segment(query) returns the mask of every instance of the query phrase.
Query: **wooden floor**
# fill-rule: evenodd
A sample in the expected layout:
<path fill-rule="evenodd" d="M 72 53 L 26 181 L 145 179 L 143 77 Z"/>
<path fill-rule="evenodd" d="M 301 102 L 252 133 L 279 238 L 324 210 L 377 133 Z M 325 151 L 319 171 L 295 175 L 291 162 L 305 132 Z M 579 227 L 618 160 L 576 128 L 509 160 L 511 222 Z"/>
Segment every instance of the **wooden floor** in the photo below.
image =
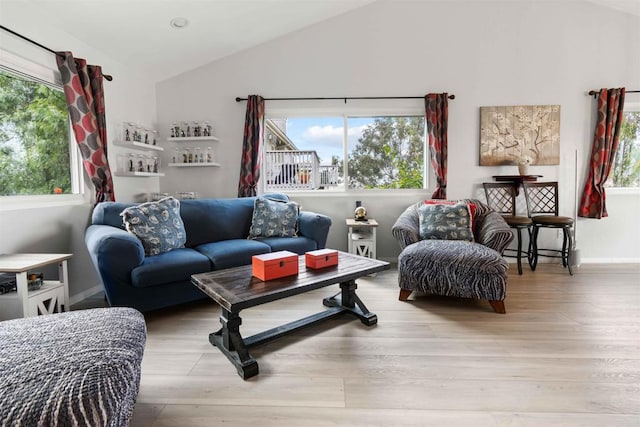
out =
<path fill-rule="evenodd" d="M 244 382 L 224 356 L 208 343 L 208 334 L 218 328 L 219 309 L 207 301 L 147 315 L 148 338 L 143 363 L 141 385 L 132 425 L 139 426 L 433 426 L 640 426 L 640 265 L 580 266 L 572 277 L 558 265 L 542 264 L 535 273 L 526 269 L 521 277 L 511 267 L 505 316 L 493 312 L 488 302 L 428 296 L 411 297 L 408 302 L 399 302 L 396 269 L 359 280 L 359 294 L 370 310 L 378 315 L 379 323 L 370 328 L 347 316 L 326 322 L 251 350 L 260 365 L 260 375 Z M 330 287 L 242 312 L 244 337 L 321 310 L 321 299 L 335 291 Z"/>

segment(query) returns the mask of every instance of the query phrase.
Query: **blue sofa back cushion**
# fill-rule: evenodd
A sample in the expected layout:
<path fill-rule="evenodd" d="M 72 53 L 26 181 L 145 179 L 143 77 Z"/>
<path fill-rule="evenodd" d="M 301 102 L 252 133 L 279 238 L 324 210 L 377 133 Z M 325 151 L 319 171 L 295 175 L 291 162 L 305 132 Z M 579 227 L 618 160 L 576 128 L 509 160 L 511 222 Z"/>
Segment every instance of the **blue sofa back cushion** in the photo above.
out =
<path fill-rule="evenodd" d="M 120 215 L 123 210 L 129 207 L 138 205 L 133 203 L 111 202 L 103 202 L 96 205 L 92 213 L 92 224 L 107 225 L 119 228 L 125 230 L 122 217 Z"/>
<path fill-rule="evenodd" d="M 206 243 L 230 239 L 243 239 L 248 236 L 254 207 L 255 197 L 247 197 L 235 199 L 207 199 L 181 200 L 180 210 L 186 233 L 186 247 L 193 247 Z M 92 214 L 92 224 L 108 225 L 125 230 L 120 213 L 126 208 L 138 205 L 134 203 L 110 202 L 103 202 L 96 205 Z M 289 200 L 285 194 L 279 193 L 268 193 L 263 196 L 273 199 L 285 201 Z"/>
<path fill-rule="evenodd" d="M 181 206 L 181 213 L 187 236 L 186 247 L 195 247 L 205 243 L 236 239 L 244 239 L 248 236 L 255 198 L 241 198 L 239 199 L 205 199 L 183 200 Z"/>

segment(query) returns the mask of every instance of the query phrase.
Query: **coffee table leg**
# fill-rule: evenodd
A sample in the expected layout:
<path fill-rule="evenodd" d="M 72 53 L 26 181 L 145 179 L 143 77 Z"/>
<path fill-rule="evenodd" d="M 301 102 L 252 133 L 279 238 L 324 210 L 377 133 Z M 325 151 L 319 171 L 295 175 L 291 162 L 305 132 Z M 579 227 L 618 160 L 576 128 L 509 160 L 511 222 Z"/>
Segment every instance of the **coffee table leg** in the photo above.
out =
<path fill-rule="evenodd" d="M 234 313 L 222 308 L 222 313 L 220 317 L 220 321 L 222 325 L 221 329 L 209 335 L 209 340 L 211 344 L 219 348 L 223 353 L 236 368 L 239 375 L 244 379 L 257 375 L 260 371 L 256 360 L 250 355 L 239 330 L 242 321 L 238 313 Z"/>
<path fill-rule="evenodd" d="M 326 298 L 323 300 L 323 304 L 328 307 L 340 307 L 344 310 L 351 312 L 359 318 L 364 325 L 371 326 L 377 324 L 377 316 L 369 311 L 365 305 L 356 293 L 357 285 L 354 279 L 350 281 L 340 283 L 341 293 L 340 299 L 335 296 Z"/>

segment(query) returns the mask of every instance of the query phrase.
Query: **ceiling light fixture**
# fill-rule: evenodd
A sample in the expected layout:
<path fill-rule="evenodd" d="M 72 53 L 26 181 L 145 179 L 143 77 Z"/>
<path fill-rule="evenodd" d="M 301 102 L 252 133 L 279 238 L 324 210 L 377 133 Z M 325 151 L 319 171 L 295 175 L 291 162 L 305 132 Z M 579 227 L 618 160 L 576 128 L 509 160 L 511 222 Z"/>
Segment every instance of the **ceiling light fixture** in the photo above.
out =
<path fill-rule="evenodd" d="M 173 18 L 170 22 L 170 26 L 173 28 L 180 29 L 184 28 L 188 26 L 189 22 L 186 18 L 176 17 L 177 18 Z"/>

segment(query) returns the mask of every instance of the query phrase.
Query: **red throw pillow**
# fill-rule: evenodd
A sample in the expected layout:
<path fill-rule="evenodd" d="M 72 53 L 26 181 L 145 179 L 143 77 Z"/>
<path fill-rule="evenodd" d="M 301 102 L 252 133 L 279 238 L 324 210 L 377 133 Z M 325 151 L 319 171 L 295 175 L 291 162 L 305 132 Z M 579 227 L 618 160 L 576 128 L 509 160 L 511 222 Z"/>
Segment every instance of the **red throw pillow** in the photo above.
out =
<path fill-rule="evenodd" d="M 439 199 L 426 199 L 423 204 L 436 204 L 455 205 L 461 201 L 455 201 Z M 475 220 L 475 214 L 477 207 L 474 203 L 466 203 L 469 209 L 471 220 L 471 229 L 474 230 Z"/>

